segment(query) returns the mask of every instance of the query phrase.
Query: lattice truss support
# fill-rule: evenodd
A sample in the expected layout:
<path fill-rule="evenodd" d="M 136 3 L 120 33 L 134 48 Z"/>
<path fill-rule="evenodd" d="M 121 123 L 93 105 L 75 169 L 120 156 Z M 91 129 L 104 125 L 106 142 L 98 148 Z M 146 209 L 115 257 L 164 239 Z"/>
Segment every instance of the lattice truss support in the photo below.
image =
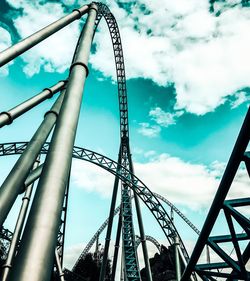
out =
<path fill-rule="evenodd" d="M 88 18 L 79 38 L 70 68 L 68 79 L 59 82 L 53 86 L 45 89 L 36 96 L 10 110 L 0 114 L 0 127 L 12 123 L 15 119 L 46 99 L 60 91 L 61 93 L 54 105 L 46 114 L 42 123 L 29 143 L 23 143 L 1 144 L 0 149 L 0 154 L 4 155 L 13 154 L 21 154 L 10 174 L 6 179 L 0 190 L 0 223 L 1 227 L 18 194 L 23 192 L 23 185 L 28 188 L 36 179 L 40 178 L 32 206 L 25 227 L 23 225 L 25 219 L 19 220 L 19 235 L 15 231 L 13 236 L 2 228 L 2 234 L 8 241 L 7 237 L 15 237 L 17 254 L 14 260 L 13 269 L 10 273 L 13 280 L 18 276 L 19 280 L 46 281 L 50 279 L 55 259 L 59 276 L 63 281 L 62 264 L 70 170 L 72 157 L 85 160 L 95 164 L 111 172 L 115 177 L 114 187 L 107 226 L 107 230 L 105 246 L 100 277 L 100 281 L 104 281 L 116 201 L 118 186 L 121 181 L 121 203 L 112 276 L 114 281 L 120 237 L 122 232 L 122 246 L 125 265 L 125 277 L 127 281 L 140 281 L 140 276 L 136 252 L 136 247 L 134 229 L 132 217 L 131 190 L 133 191 L 148 281 L 152 280 L 147 253 L 146 242 L 138 197 L 142 200 L 150 210 L 158 222 L 170 246 L 178 240 L 183 258 L 183 264 L 188 264 L 182 277 L 183 281 L 196 278 L 193 272 L 197 272 L 203 280 L 212 280 L 216 277 L 220 277 L 247 280 L 249 273 L 245 266 L 249 259 L 249 220 L 237 210 L 238 207 L 249 206 L 249 198 L 233 200 L 226 200 L 226 196 L 241 161 L 245 161 L 246 167 L 249 174 L 249 154 L 246 150 L 249 140 L 250 127 L 249 112 L 245 121 L 212 206 L 198 240 L 190 261 L 184 245 L 172 221 L 156 196 L 135 176 L 130 152 L 127 95 L 124 59 L 118 26 L 113 15 L 104 4 L 93 3 L 74 10 L 70 14 L 48 26 L 6 50 L 0 53 L 0 67 L 88 12 Z M 120 148 L 117 162 L 95 152 L 74 146 L 74 142 L 84 83 L 89 71 L 87 66 L 89 53 L 94 33 L 102 17 L 106 20 L 110 33 L 115 57 L 120 115 Z M 231 235 L 208 237 L 221 209 L 225 214 L 226 219 Z M 197 265 L 198 260 L 205 245 L 213 249 L 224 261 L 223 263 Z M 237 260 L 233 260 L 219 245 L 231 241 L 236 251 Z M 39 154 L 47 154 L 45 164 L 38 167 L 33 166 Z M 236 233 L 233 220 L 237 221 L 245 233 Z M 48 207 L 53 215 L 52 222 L 42 212 Z M 45 142 L 54 126 L 55 126 L 50 146 Z M 41 232 L 44 236 L 44 248 L 39 245 Z M 19 244 L 20 230 L 24 227 L 23 238 Z M 243 253 L 239 241 L 244 241 L 246 246 Z M 67 143 L 62 154 L 62 139 Z M 230 273 L 219 271 L 224 268 L 229 268 Z M 40 228 L 45 220 L 47 227 Z M 60 181 L 53 180 L 59 175 Z M 54 197 L 53 203 L 47 198 Z M 49 194 L 53 185 L 53 195 Z M 35 255 L 38 260 L 30 259 Z M 70 127 L 61 126 L 66 123 Z M 36 244 L 40 251 L 36 250 Z"/>
<path fill-rule="evenodd" d="M 113 160 L 98 153 L 87 149 L 74 146 L 72 157 L 78 159 L 87 161 L 100 167 L 119 177 L 121 181 L 126 182 L 129 188 L 134 190 L 151 212 L 156 219 L 161 218 L 157 221 L 165 234 L 170 245 L 174 245 L 174 241 L 173 237 L 177 234 L 181 242 L 181 248 L 187 262 L 188 260 L 188 255 L 184 245 L 173 223 L 165 209 L 158 199 L 160 199 L 173 209 L 199 236 L 199 231 L 176 207 L 163 197 L 157 194 L 151 192 L 149 188 L 134 175 L 131 174 L 128 170 L 123 167 L 120 168 L 125 170 L 125 172 L 117 174 L 119 164 Z M 26 149 L 29 143 L 25 142 L 18 142 L 16 143 L 12 143 L 0 144 L 0 156 L 4 156 L 22 154 Z M 101 233 L 107 225 L 109 217 L 98 230 L 91 240 L 89 245 L 85 248 L 89 249 L 82 254 L 86 254 L 94 243 L 97 235 Z M 33 171 L 26 181 L 30 182 L 30 178 L 34 180 L 38 178 L 41 172 L 42 165 Z M 49 143 L 45 143 L 41 150 L 41 154 L 47 154 L 49 150 Z M 115 214 L 119 213 L 121 207 L 116 207 Z M 82 258 L 80 255 L 79 259 Z"/>
<path fill-rule="evenodd" d="M 0 53 L 0 66 L 5 64 L 83 15 L 88 13 L 87 19 L 78 41 L 70 68 L 68 79 L 59 82 L 50 88 L 46 88 L 36 96 L 13 108 L 0 114 L 0 127 L 11 124 L 18 117 L 48 98 L 60 91 L 61 93 L 54 105 L 45 115 L 44 120 L 29 143 L 23 144 L 2 145 L 2 152 L 6 155 L 14 148 L 15 153 L 23 152 L 0 190 L 0 224 L 2 225 L 18 194 L 23 192 L 23 186 L 28 188 L 36 179 L 40 178 L 32 206 L 25 227 L 24 226 L 24 214 L 18 222 L 19 230 L 14 232 L 15 239 L 14 254 L 18 246 L 18 251 L 14 261 L 13 271 L 10 272 L 11 278 L 17 278 L 27 281 L 36 276 L 37 280 L 49 280 L 54 259 L 61 279 L 63 280 L 62 268 L 63 248 L 64 240 L 71 159 L 67 156 L 73 150 L 79 158 L 85 156 L 86 160 L 96 164 L 108 170 L 116 176 L 106 237 L 105 249 L 101 271 L 100 281 L 104 280 L 110 238 L 119 180 L 122 184 L 120 217 L 117 232 L 116 250 L 118 249 L 120 234 L 122 230 L 122 245 L 125 264 L 125 276 L 128 281 L 140 280 L 136 249 L 134 229 L 132 217 L 131 190 L 133 190 L 140 233 L 148 281 L 152 280 L 147 253 L 146 242 L 138 197 L 142 200 L 149 208 L 159 223 L 170 245 L 174 243 L 174 239 L 178 236 L 184 261 L 188 261 L 188 254 L 179 235 L 167 213 L 153 193 L 134 175 L 129 143 L 128 110 L 125 70 L 121 40 L 117 23 L 113 15 L 104 4 L 94 3 L 73 10 L 70 14 L 39 31 L 6 50 Z M 109 28 L 115 57 L 120 115 L 120 134 L 121 142 L 118 161 L 117 163 L 103 156 L 93 152 L 73 147 L 77 122 L 80 109 L 81 99 L 85 79 L 88 75 L 87 63 L 92 40 L 96 29 L 102 17 L 104 17 Z M 37 156 L 46 152 L 45 164 L 31 170 Z M 56 214 L 50 221 L 45 217 L 43 212 L 47 207 L 51 210 L 51 214 Z M 48 146 L 45 142 L 54 126 L 55 126 L 49 151 Z M 48 193 L 53 185 L 54 202 L 48 201 Z M 39 246 L 40 232 L 44 234 L 44 247 Z M 65 153 L 61 153 L 61 142 L 63 138 L 66 144 Z M 23 239 L 19 244 L 20 233 L 24 227 Z M 42 229 L 41 221 L 46 221 L 47 227 Z M 113 280 L 117 260 L 113 264 Z M 26 202 L 23 213 L 27 212 L 28 202 Z M 67 121 L 69 128 L 62 126 Z M 41 258 L 43 266 L 40 266 L 39 260 Z M 37 260 L 30 258 L 37 255 Z M 74 103 L 73 115 L 71 109 Z M 55 180 L 59 175 L 60 181 Z M 115 252 L 115 257 L 119 253 Z M 12 267 L 12 263 L 8 267 Z"/>
<path fill-rule="evenodd" d="M 250 197 L 245 198 L 227 199 L 227 195 L 235 178 L 237 172 L 241 163 L 245 164 L 246 169 L 245 171 L 248 177 L 250 176 L 250 154 L 247 150 L 250 138 L 250 108 L 249 108 L 232 153 L 211 207 L 187 267 L 182 278 L 183 281 L 189 277 L 193 270 L 204 280 L 217 280 L 218 276 L 222 280 L 250 280 L 250 275 L 249 266 L 247 269 L 247 263 L 249 263 L 250 253 L 250 221 L 248 216 L 242 211 L 242 207 L 249 211 L 250 201 Z M 211 234 L 214 225 L 219 218 L 219 214 L 224 214 L 225 219 L 229 234 L 213 236 Z M 197 263 L 206 244 L 219 259 L 219 262 L 212 262 L 204 264 Z M 228 247 L 233 250 L 229 253 Z M 234 256 L 230 255 L 234 252 Z"/>

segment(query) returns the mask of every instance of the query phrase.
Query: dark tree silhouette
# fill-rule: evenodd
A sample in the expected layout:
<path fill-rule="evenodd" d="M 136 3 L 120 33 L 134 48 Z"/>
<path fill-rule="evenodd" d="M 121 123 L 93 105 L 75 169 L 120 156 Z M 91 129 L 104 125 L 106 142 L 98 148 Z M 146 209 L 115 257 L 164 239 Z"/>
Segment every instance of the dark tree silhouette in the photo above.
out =
<path fill-rule="evenodd" d="M 152 277 L 153 281 L 169 281 L 176 280 L 176 276 L 174 258 L 174 252 L 172 247 L 166 248 L 165 246 L 161 245 L 161 250 L 160 254 L 156 253 L 153 258 L 150 259 L 150 264 L 152 275 Z M 144 267 L 141 271 L 141 275 L 142 281 L 146 281 L 146 272 Z"/>

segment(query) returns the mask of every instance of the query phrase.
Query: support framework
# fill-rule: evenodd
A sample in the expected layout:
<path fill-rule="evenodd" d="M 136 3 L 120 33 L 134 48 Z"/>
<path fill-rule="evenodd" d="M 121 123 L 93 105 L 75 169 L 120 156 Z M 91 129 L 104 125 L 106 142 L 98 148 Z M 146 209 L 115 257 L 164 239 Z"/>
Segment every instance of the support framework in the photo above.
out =
<path fill-rule="evenodd" d="M 0 152 L 6 155 L 12 151 L 22 154 L 0 190 L 0 223 L 1 227 L 18 194 L 22 191 L 24 186 L 38 178 L 41 173 L 39 182 L 22 238 L 17 253 L 10 279 L 41 281 L 50 279 L 56 250 L 56 257 L 58 269 L 62 277 L 61 267 L 63 254 L 63 249 L 70 170 L 72 157 L 89 161 L 107 170 L 115 175 L 114 191 L 111 204 L 104 252 L 100 277 L 100 281 L 104 280 L 115 211 L 116 200 L 119 183 L 121 181 L 121 206 L 117 233 L 115 257 L 118 255 L 119 241 L 122 232 L 124 266 L 125 270 L 124 274 L 126 281 L 140 281 L 140 274 L 137 259 L 133 217 L 131 201 L 131 189 L 134 193 L 136 210 L 146 269 L 147 281 L 152 280 L 148 258 L 143 222 L 138 198 L 142 200 L 150 210 L 158 222 L 170 245 L 177 242 L 184 264 L 189 263 L 182 278 L 183 281 L 190 280 L 192 272 L 196 271 L 203 280 L 213 280 L 217 276 L 228 278 L 250 278 L 245 265 L 249 259 L 249 243 L 242 254 L 239 241 L 249 241 L 249 220 L 236 210 L 237 207 L 249 206 L 250 202 L 249 198 L 229 201 L 225 199 L 231 183 L 241 161 L 244 161 L 249 174 L 250 168 L 249 153 L 245 151 L 249 140 L 250 125 L 249 112 L 216 196 L 190 261 L 184 245 L 171 219 L 156 196 L 134 174 L 132 159 L 130 151 L 127 92 L 124 61 L 120 35 L 116 20 L 106 5 L 99 3 L 93 3 L 75 10 L 71 13 L 4 51 L 0 53 L 0 66 L 5 64 L 59 30 L 84 14 L 88 12 L 88 17 L 84 28 L 78 41 L 70 69 L 68 82 L 62 81 L 22 104 L 10 110 L 0 114 L 0 127 L 9 124 L 24 113 L 55 93 L 65 88 L 65 99 L 62 93 L 54 107 L 46 115 L 44 121 L 30 142 L 24 144 L 0 145 Z M 97 153 L 74 146 L 74 142 L 85 80 L 88 74 L 88 57 L 95 31 L 102 17 L 106 20 L 112 40 L 116 68 L 120 117 L 120 146 L 118 163 Z M 230 231 L 230 235 L 213 237 L 208 237 L 219 213 L 223 209 Z M 215 264 L 197 265 L 198 259 L 205 244 L 209 245 L 225 262 Z M 229 256 L 220 248 L 218 244 L 231 241 L 234 246 L 237 257 L 237 262 Z M 48 154 L 44 165 L 30 173 L 31 168 L 39 152 Z M 234 227 L 233 219 L 245 230 L 244 234 L 237 234 Z M 45 142 L 55 123 L 55 128 L 50 146 Z M 232 270 L 228 273 L 214 271 L 214 270 L 228 267 Z M 113 266 L 112 278 L 115 279 L 116 257 Z M 45 209 L 52 214 L 50 218 L 43 213 Z M 36 246 L 41 239 L 46 242 L 42 245 Z M 5 231 L 6 237 L 10 237 L 9 233 Z M 64 222 L 59 223 L 62 217 Z"/>
<path fill-rule="evenodd" d="M 249 152 L 246 151 L 250 140 L 250 108 L 249 108 L 243 124 L 233 150 L 215 197 L 202 229 L 198 240 L 186 269 L 181 280 L 184 281 L 190 277 L 192 271 L 196 271 L 203 280 L 215 280 L 215 277 L 225 278 L 227 280 L 250 280 L 250 274 L 246 267 L 246 263 L 249 261 L 250 255 L 250 220 L 237 209 L 237 207 L 250 207 L 250 197 L 230 200 L 226 200 L 226 197 L 229 191 L 241 162 L 244 162 L 249 176 L 249 163 Z M 226 220 L 230 233 L 229 235 L 215 236 L 211 236 L 211 232 L 215 223 L 218 218 L 220 211 L 224 212 Z M 205 264 L 197 264 L 203 249 L 207 244 L 223 261 L 221 262 Z M 221 245 L 223 243 L 231 243 L 236 253 L 236 258 L 234 259 L 225 251 Z M 237 233 L 236 224 L 237 224 L 243 229 L 243 233 Z M 245 241 L 246 245 L 245 247 L 240 246 L 240 241 Z M 228 269 L 225 271 L 222 269 Z"/>

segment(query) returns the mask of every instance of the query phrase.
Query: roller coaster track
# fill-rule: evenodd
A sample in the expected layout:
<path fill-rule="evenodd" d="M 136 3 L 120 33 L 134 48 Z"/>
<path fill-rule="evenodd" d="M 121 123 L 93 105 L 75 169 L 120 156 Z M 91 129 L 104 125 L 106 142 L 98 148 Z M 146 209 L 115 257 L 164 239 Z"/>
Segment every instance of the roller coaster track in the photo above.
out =
<path fill-rule="evenodd" d="M 156 239 L 151 236 L 147 235 L 145 236 L 147 237 L 145 237 L 148 242 L 149 240 L 152 244 L 156 245 L 155 246 L 158 250 L 160 252 L 161 245 L 160 244 Z M 141 238 L 138 236 L 136 236 L 136 244 L 135 242 L 136 249 L 138 248 L 141 242 Z"/>
<path fill-rule="evenodd" d="M 74 265 L 72 269 L 73 272 L 75 268 L 76 268 L 78 263 L 85 258 L 89 251 L 96 241 L 98 237 L 108 225 L 109 218 L 107 218 L 98 229 L 87 244 L 78 258 Z M 168 200 L 164 197 L 156 193 L 153 193 L 155 196 L 157 198 L 164 202 L 180 216 L 196 234 L 200 235 L 200 232 L 184 214 Z M 119 214 L 120 210 L 120 206 L 118 206 L 115 210 L 114 215 L 115 215 Z M 158 249 L 159 249 L 159 244 L 158 242 L 158 247 L 155 242 L 150 241 L 155 244 Z M 138 244 L 138 240 L 136 240 L 136 245 Z"/>
<path fill-rule="evenodd" d="M 126 168 L 126 170 L 121 169 L 122 176 L 126 178 L 130 175 L 128 173 L 134 174 L 129 142 L 129 134 L 128 111 L 127 91 L 124 60 L 123 51 L 119 29 L 115 18 L 106 5 L 96 2 L 98 9 L 98 14 L 96 20 L 96 30 L 102 17 L 105 19 L 110 33 L 115 61 L 118 91 L 118 95 L 120 118 L 120 140 L 121 138 L 120 149 L 118 159 L 118 164 Z M 122 220 L 122 237 L 126 272 L 128 280 L 138 281 L 140 280 L 140 276 L 137 257 L 135 250 L 135 239 L 131 201 L 131 191 L 126 182 L 122 182 L 121 188 Z M 140 212 L 140 208 L 138 198 L 135 199 L 136 211 L 138 216 L 138 220 L 140 232 L 143 231 L 143 224 L 139 214 Z M 106 241 L 104 251 L 104 260 L 107 259 L 107 247 L 110 237 L 106 237 Z M 114 190 L 117 190 L 118 185 L 117 176 L 114 186 Z M 102 265 L 101 276 L 104 271 L 105 263 Z M 144 241 L 143 247 L 145 251 L 146 246 Z M 149 267 L 148 261 L 145 261 L 147 265 L 146 267 Z M 114 208 L 112 204 L 110 210 Z"/>
<path fill-rule="evenodd" d="M 180 236 L 173 223 L 166 211 L 160 202 L 155 195 L 150 190 L 146 185 L 135 176 L 130 173 L 125 167 L 119 166 L 120 170 L 125 170 L 126 177 L 121 173 L 117 175 L 118 163 L 109 158 L 102 155 L 98 153 L 79 147 L 75 146 L 73 150 L 72 157 L 78 159 L 87 161 L 99 166 L 113 174 L 119 177 L 121 181 L 125 182 L 129 187 L 135 191 L 135 192 L 148 208 L 156 219 L 164 233 L 170 245 L 174 244 L 174 239 L 177 235 L 180 241 L 180 247 L 187 262 L 188 260 L 188 254 Z M 27 146 L 29 142 L 14 142 L 12 143 L 8 143 L 0 144 L 0 156 L 5 156 L 18 154 L 22 154 Z M 45 143 L 41 150 L 41 154 L 47 154 L 49 147 L 49 143 Z"/>

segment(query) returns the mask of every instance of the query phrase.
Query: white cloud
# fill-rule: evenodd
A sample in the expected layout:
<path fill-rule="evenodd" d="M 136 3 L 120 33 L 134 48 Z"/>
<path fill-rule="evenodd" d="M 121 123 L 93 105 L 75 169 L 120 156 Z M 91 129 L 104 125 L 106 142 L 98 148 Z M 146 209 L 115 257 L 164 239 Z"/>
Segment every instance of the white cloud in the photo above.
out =
<path fill-rule="evenodd" d="M 237 7 L 225 10 L 218 18 L 213 14 L 209 13 L 209 4 L 207 0 L 199 1 L 176 1 L 164 1 L 160 9 L 156 1 L 141 0 L 133 8 L 131 14 L 121 13 L 121 9 L 113 4 L 111 9 L 116 16 L 121 31 L 127 74 L 128 79 L 140 77 L 151 79 L 159 85 L 166 85 L 171 82 L 175 82 L 176 94 L 176 109 L 183 109 L 189 112 L 200 115 L 212 111 L 238 90 L 249 85 L 250 63 L 250 55 L 248 51 L 250 46 L 250 39 L 248 35 L 248 27 L 250 23 L 250 10 Z M 107 39 L 109 35 L 104 27 L 100 27 L 100 33 L 96 34 L 97 53 L 90 58 L 93 66 L 101 71 L 106 75 L 115 76 L 114 68 L 108 63 L 113 60 L 110 44 Z M 141 8 L 142 4 L 151 12 L 144 15 Z"/>
<path fill-rule="evenodd" d="M 62 30 L 58 32 L 25 53 L 21 56 L 26 64 L 24 67 L 24 71 L 29 77 L 39 72 L 41 68 L 48 72 L 62 72 L 69 68 L 72 58 L 74 50 L 79 34 L 79 30 L 78 21 L 66 27 Z M 64 16 L 65 16 L 62 5 L 58 3 L 51 3 L 39 4 L 38 2 L 30 1 L 9 1 L 10 4 L 14 5 L 14 7 L 23 9 L 23 13 L 18 16 L 14 21 L 14 24 L 21 38 L 25 38 L 44 27 Z"/>
<path fill-rule="evenodd" d="M 235 100 L 231 102 L 231 107 L 234 108 L 238 107 L 241 104 L 245 102 L 250 101 L 250 98 L 249 93 L 242 91 L 241 91 L 235 94 Z"/>
<path fill-rule="evenodd" d="M 225 164 L 217 162 L 215 162 L 208 166 L 201 164 L 194 164 L 184 161 L 179 158 L 170 156 L 166 154 L 162 154 L 157 157 L 152 158 L 150 162 L 146 163 L 135 163 L 135 173 L 152 191 L 162 195 L 175 204 L 179 204 L 195 210 L 209 207 L 213 199 L 220 182 L 220 179 L 224 171 Z M 229 198 L 240 198 L 249 196 L 248 189 L 249 180 L 245 169 L 241 167 L 234 182 L 234 186 L 230 192 Z"/>
<path fill-rule="evenodd" d="M 73 184 L 89 192 L 96 192 L 100 194 L 105 198 L 110 197 L 112 193 L 114 180 L 114 176 L 106 171 L 95 165 L 80 161 L 81 160 L 75 160 L 74 158 L 72 165 L 72 176 Z"/>
<path fill-rule="evenodd" d="M 10 46 L 12 42 L 10 34 L 6 29 L 0 26 L 0 35 L 1 33 L 0 40 L 0 52 L 6 49 Z M 4 76 L 8 75 L 9 71 L 8 67 L 13 63 L 10 63 L 0 68 L 0 76 Z"/>
<path fill-rule="evenodd" d="M 70 270 L 71 270 L 81 253 L 85 247 L 86 245 L 86 243 L 82 243 L 73 245 L 72 246 L 65 249 L 64 258 L 64 267 Z"/>
<path fill-rule="evenodd" d="M 195 210 L 209 207 L 214 197 L 225 169 L 226 164 L 216 161 L 207 166 L 203 164 L 195 164 L 186 162 L 179 158 L 165 154 L 157 155 L 152 151 L 147 154 L 143 153 L 149 161 L 146 163 L 135 162 L 135 175 L 150 188 L 151 191 L 158 193 L 165 197 L 172 203 L 181 205 Z M 72 177 L 73 183 L 89 192 L 96 192 L 105 197 L 111 197 L 114 179 L 114 177 L 106 171 L 92 164 L 87 163 L 83 163 L 78 160 L 73 161 Z M 249 179 L 245 167 L 241 166 L 236 176 L 227 198 L 243 198 L 249 196 L 248 191 Z"/>
<path fill-rule="evenodd" d="M 157 125 L 150 125 L 149 123 L 143 122 L 144 123 L 139 123 L 140 127 L 141 126 L 138 130 L 139 133 L 150 138 L 157 137 L 159 134 L 161 130 L 161 127 Z"/>
<path fill-rule="evenodd" d="M 238 2 L 220 3 L 215 5 L 215 11 L 220 10 L 221 14 L 217 17 L 209 12 L 209 0 L 178 0 L 174 1 L 168 0 L 162 1 L 160 10 L 157 1 L 141 0 L 134 3 L 130 12 L 118 6 L 117 2 L 111 1 L 106 1 L 117 20 L 122 38 L 127 78 L 136 78 L 141 77 L 152 80 L 159 85 L 175 84 L 176 94 L 175 110 L 183 110 L 196 114 L 201 115 L 214 110 L 231 96 L 245 87 L 249 86 L 250 62 L 250 55 L 249 51 L 250 45 L 249 29 L 250 21 L 250 10 L 234 4 Z M 76 22 L 39 45 L 22 56 L 26 64 L 24 70 L 29 76 L 39 72 L 41 67 L 50 72 L 56 71 L 61 72 L 67 69 L 70 63 L 74 48 L 79 32 L 78 22 Z M 23 13 L 14 19 L 14 23 L 21 37 L 25 37 L 63 16 L 64 12 L 62 5 L 58 3 L 47 3 L 41 4 L 33 1 L 15 0 L 8 0 L 14 7 L 23 9 Z M 115 69 L 112 48 L 107 28 L 102 21 L 95 37 L 97 52 L 90 57 L 90 61 L 93 67 L 101 71 L 106 76 L 115 77 Z M 76 6 L 87 2 L 83 1 L 64 0 L 64 4 Z M 233 108 L 246 101 L 242 95 L 233 106 Z"/>
<path fill-rule="evenodd" d="M 167 127 L 170 125 L 176 124 L 176 118 L 181 116 L 184 112 L 182 111 L 178 111 L 174 113 L 166 112 L 159 107 L 155 107 L 155 108 L 150 110 L 149 115 L 153 121 L 154 120 L 158 125 L 165 127 Z"/>

